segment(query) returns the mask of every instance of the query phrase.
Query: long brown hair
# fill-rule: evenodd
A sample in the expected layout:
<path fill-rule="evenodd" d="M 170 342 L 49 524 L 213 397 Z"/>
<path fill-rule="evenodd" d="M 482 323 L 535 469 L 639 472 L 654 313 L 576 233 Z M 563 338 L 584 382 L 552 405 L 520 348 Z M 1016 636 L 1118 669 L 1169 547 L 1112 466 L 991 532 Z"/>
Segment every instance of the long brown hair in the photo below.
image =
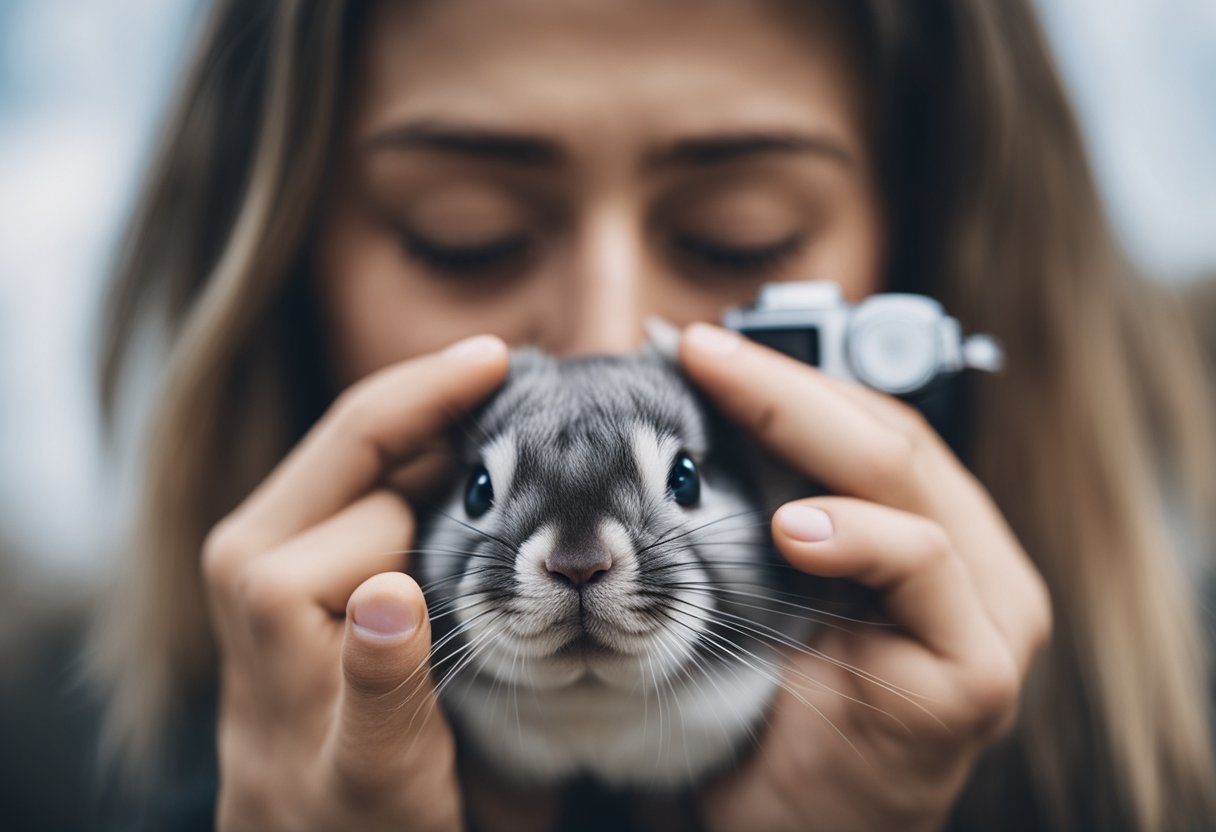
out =
<path fill-rule="evenodd" d="M 983 759 L 954 815 L 958 828 L 1181 829 L 1216 826 L 1216 777 L 1206 690 L 1207 659 L 1192 590 L 1163 515 L 1166 486 L 1179 483 L 1191 494 L 1210 493 L 1213 456 L 1209 414 L 1194 348 L 1176 310 L 1135 277 L 1111 236 L 1070 108 L 1027 0 L 979 3 L 962 0 L 873 0 L 838 4 L 859 39 L 872 95 L 875 137 L 892 239 L 885 286 L 937 296 L 970 329 L 993 332 L 1007 345 L 1008 369 L 973 391 L 974 432 L 965 454 L 1051 587 L 1056 625 L 1054 640 L 1028 679 L 1017 729 Z M 108 316 L 103 375 L 106 404 L 112 407 L 138 324 L 158 316 L 167 323 L 171 350 L 147 451 L 143 501 L 134 529 L 131 570 L 118 584 L 97 639 L 96 668 L 112 689 L 108 737 L 138 767 L 154 755 L 158 735 L 215 686 L 216 659 L 203 602 L 197 555 L 207 530 L 248 493 L 316 417 L 325 399 L 315 373 L 301 372 L 300 350 L 316 349 L 315 324 L 304 288 L 307 240 L 324 184 L 361 4 L 333 2 L 254 3 L 220 0 L 187 76 L 117 270 Z"/>

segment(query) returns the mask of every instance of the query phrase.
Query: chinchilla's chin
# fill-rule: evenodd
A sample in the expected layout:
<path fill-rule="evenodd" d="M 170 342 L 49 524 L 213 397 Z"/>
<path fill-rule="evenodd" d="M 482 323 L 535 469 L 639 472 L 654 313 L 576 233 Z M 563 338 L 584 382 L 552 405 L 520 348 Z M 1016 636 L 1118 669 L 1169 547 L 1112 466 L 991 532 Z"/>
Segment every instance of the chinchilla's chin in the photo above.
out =
<path fill-rule="evenodd" d="M 613 788 L 677 789 L 688 786 L 729 765 L 750 747 L 755 731 L 774 693 L 776 677 L 758 662 L 730 667 L 703 668 L 671 678 L 657 689 L 630 692 L 589 675 L 540 663 L 528 663 L 536 675 L 525 685 L 512 684 L 487 674 L 460 674 L 441 696 L 465 743 L 508 779 L 529 783 L 557 784 L 579 776 L 590 776 Z"/>

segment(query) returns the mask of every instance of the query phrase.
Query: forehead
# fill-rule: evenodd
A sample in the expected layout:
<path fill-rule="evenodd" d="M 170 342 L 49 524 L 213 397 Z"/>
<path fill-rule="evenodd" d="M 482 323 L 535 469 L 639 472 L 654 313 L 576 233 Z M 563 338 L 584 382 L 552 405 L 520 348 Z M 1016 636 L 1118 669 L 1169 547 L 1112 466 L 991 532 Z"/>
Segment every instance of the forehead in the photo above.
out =
<path fill-rule="evenodd" d="M 473 122 L 479 126 L 556 133 L 576 144 L 620 146 L 632 141 L 663 142 L 683 134 L 722 129 L 798 129 L 829 133 L 846 142 L 860 142 L 860 94 L 845 38 L 822 3 L 796 3 L 773 0 L 425 0 L 421 2 L 381 2 L 370 12 L 357 55 L 352 132 L 358 141 L 398 123 L 429 118 Z"/>

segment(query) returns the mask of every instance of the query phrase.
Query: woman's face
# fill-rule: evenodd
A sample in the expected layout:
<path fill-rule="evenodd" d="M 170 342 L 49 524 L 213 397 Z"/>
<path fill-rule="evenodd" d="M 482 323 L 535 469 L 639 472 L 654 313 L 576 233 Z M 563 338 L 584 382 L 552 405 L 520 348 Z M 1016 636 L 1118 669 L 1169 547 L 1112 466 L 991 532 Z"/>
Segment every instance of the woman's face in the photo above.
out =
<path fill-rule="evenodd" d="M 764 281 L 834 279 L 852 300 L 877 290 L 884 236 L 860 80 L 843 30 L 819 4 L 747 0 L 426 0 L 382 3 L 371 11 L 355 65 L 338 167 L 323 215 L 314 264 L 323 322 L 338 384 L 474 333 L 492 332 L 512 343 L 534 343 L 558 354 L 631 351 L 641 344 L 645 318 L 656 314 L 679 324 L 718 319 L 724 308 L 751 299 Z"/>

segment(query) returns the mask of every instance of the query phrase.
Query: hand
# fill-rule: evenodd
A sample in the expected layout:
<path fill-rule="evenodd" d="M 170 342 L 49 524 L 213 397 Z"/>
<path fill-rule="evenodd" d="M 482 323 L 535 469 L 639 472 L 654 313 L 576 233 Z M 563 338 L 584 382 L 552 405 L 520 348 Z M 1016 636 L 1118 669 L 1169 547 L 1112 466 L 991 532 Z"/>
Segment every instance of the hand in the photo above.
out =
<path fill-rule="evenodd" d="M 776 547 L 795 568 L 816 575 L 851 579 L 878 591 L 890 626 L 822 630 L 810 650 L 789 655 L 785 678 L 759 750 L 743 767 L 703 790 L 699 807 L 710 830 L 940 830 L 981 751 L 1012 727 L 1020 690 L 1032 659 L 1049 638 L 1051 615 L 1046 587 L 988 495 L 916 411 L 890 398 L 839 380 L 722 329 L 694 324 L 681 341 L 681 360 L 688 375 L 730 417 L 795 468 L 840 496 L 809 498 L 785 505 L 775 514 L 772 528 Z"/>
<path fill-rule="evenodd" d="M 471 408 L 500 382 L 507 368 L 507 348 L 496 338 L 466 340 L 447 351 L 389 367 L 354 385 L 342 396 L 266 481 L 207 537 L 203 557 L 210 613 L 219 645 L 221 680 L 218 736 L 220 783 L 216 823 L 221 830 L 457 830 L 463 824 L 452 733 L 435 700 L 427 663 L 431 632 L 421 591 L 404 570 L 414 530 L 413 514 L 402 498 L 382 486 L 390 467 L 414 458 L 454 415 Z"/>

